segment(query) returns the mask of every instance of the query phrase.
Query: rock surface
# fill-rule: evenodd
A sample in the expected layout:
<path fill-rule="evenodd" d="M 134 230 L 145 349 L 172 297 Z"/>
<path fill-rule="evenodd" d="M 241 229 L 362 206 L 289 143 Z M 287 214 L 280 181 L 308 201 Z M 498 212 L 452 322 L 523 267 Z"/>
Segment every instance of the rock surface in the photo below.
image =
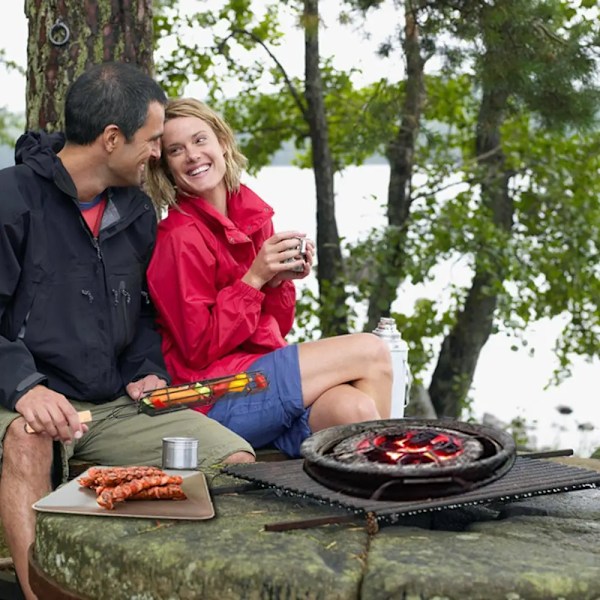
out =
<path fill-rule="evenodd" d="M 274 599 L 339 600 L 399 598 L 407 600 L 538 600 L 590 600 L 600 598 L 600 489 L 590 489 L 530 498 L 512 503 L 496 503 L 403 518 L 400 525 L 384 527 L 370 535 L 364 521 L 279 532 L 265 532 L 264 524 L 346 513 L 308 500 L 282 496 L 269 489 L 213 496 L 217 517 L 206 521 L 159 521 L 148 519 L 93 517 L 40 513 L 37 520 L 36 558 L 46 573 L 65 588 L 87 598 L 102 600 Z M 213 490 L 241 482 L 236 479 L 218 474 L 210 483 Z M 577 466 L 600 470 L 600 460 L 577 459 Z M 560 459 L 570 465 L 575 459 Z"/>

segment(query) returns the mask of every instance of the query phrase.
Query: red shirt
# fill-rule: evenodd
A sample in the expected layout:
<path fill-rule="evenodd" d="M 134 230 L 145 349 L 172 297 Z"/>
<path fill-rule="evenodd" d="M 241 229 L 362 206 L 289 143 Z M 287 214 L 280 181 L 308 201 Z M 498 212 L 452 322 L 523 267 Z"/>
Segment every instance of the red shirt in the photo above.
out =
<path fill-rule="evenodd" d="M 149 290 L 158 312 L 158 325 L 163 338 L 162 348 L 168 370 L 175 384 L 241 372 L 260 356 L 286 345 L 285 337 L 293 326 L 295 311 L 295 287 L 292 281 L 285 281 L 276 288 L 265 287 L 260 291 L 241 281 L 265 240 L 273 235 L 272 209 L 247 187 L 241 186 L 240 191 L 228 199 L 228 217 L 222 215 L 201 198 L 178 197 L 179 207 L 170 209 L 166 218 L 159 223 L 156 247 L 148 271 Z"/>
<path fill-rule="evenodd" d="M 100 229 L 102 218 L 105 208 L 107 202 L 106 198 L 106 194 L 102 194 L 90 202 L 86 203 L 82 202 L 79 203 L 80 208 L 83 217 L 94 236 L 94 237 L 98 237 Z"/>

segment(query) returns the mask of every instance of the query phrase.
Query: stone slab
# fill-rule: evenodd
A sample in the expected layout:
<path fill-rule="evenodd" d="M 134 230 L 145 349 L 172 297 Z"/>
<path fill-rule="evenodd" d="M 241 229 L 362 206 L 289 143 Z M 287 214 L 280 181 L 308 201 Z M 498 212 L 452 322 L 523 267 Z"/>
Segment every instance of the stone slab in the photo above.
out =
<path fill-rule="evenodd" d="M 600 490 L 594 489 L 525 499 L 517 502 L 443 511 L 383 528 L 372 536 L 363 521 L 282 532 L 266 532 L 263 525 L 345 512 L 307 500 L 278 495 L 274 491 L 262 490 L 213 496 L 217 516 L 209 521 L 181 522 L 42 514 L 37 516 L 36 559 L 47 574 L 66 588 L 94 600 L 257 599 L 314 600 L 370 600 L 398 598 L 409 600 L 543 600 L 597 600 L 600 596 Z M 208 483 L 215 491 L 240 481 L 212 472 Z M 600 469 L 599 460 L 576 465 Z"/>

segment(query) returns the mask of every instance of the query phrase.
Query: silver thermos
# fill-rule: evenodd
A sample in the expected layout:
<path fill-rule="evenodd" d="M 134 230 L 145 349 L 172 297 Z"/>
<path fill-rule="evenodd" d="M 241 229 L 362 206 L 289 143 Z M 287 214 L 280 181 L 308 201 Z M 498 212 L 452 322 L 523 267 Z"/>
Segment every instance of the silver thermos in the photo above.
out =
<path fill-rule="evenodd" d="M 382 317 L 373 333 L 386 341 L 390 349 L 392 359 L 393 375 L 391 412 L 391 418 L 403 418 L 405 408 L 408 403 L 411 383 L 411 375 L 408 360 L 408 345 L 402 338 L 400 333 L 393 318 Z"/>

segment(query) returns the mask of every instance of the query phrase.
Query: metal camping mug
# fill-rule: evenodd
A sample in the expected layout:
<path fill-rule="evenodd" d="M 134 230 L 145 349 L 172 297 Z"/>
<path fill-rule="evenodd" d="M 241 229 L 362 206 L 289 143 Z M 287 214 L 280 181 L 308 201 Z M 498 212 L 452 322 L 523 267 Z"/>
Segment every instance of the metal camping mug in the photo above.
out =
<path fill-rule="evenodd" d="M 294 238 L 298 240 L 298 245 L 295 249 L 297 250 L 298 254 L 297 256 L 281 261 L 284 263 L 288 263 L 295 262 L 298 258 L 302 258 L 305 262 L 307 259 L 306 249 L 307 245 L 307 240 L 304 238 Z M 289 270 L 296 272 L 304 272 L 304 265 L 299 265 Z"/>
<path fill-rule="evenodd" d="M 194 438 L 184 437 L 168 437 L 162 439 L 162 467 L 165 469 L 197 469 L 197 464 L 198 440 Z"/>

